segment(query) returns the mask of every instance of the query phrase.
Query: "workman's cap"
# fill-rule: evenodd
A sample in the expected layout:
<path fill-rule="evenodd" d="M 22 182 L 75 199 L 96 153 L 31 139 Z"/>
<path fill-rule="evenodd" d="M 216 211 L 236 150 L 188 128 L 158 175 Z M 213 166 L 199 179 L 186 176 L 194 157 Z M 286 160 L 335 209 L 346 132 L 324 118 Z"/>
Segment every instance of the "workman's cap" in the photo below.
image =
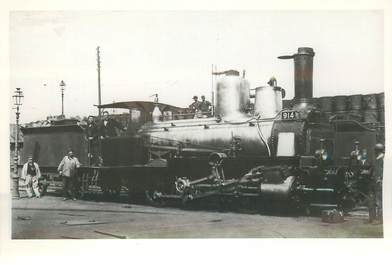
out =
<path fill-rule="evenodd" d="M 355 145 L 359 145 L 360 143 L 357 139 L 354 143 Z"/>
<path fill-rule="evenodd" d="M 378 150 L 383 151 L 384 149 L 384 145 L 380 143 L 377 143 L 374 148 L 376 150 Z"/>
<path fill-rule="evenodd" d="M 28 155 L 28 159 L 33 159 L 33 156 L 32 155 Z"/>
<path fill-rule="evenodd" d="M 198 97 L 197 96 L 193 96 L 193 99 L 198 99 Z"/>
<path fill-rule="evenodd" d="M 203 96 L 202 94 L 201 98 L 205 98 L 204 94 Z"/>

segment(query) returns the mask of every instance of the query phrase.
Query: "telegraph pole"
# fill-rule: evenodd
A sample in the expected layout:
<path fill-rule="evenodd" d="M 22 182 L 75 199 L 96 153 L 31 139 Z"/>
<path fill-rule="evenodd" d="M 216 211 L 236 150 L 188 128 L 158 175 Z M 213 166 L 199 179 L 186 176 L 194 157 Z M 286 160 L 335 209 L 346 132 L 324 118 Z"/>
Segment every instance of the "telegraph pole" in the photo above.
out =
<path fill-rule="evenodd" d="M 101 66 L 100 55 L 100 48 L 99 46 L 96 48 L 97 52 L 97 63 L 98 81 L 98 116 L 101 117 L 101 108 L 100 110 L 101 102 L 101 83 L 100 70 Z"/>
<path fill-rule="evenodd" d="M 215 104 L 214 99 L 215 101 L 214 96 L 214 64 L 212 64 L 211 71 L 211 93 L 212 109 L 211 108 L 212 112 L 211 114 L 214 115 L 214 108 Z"/>

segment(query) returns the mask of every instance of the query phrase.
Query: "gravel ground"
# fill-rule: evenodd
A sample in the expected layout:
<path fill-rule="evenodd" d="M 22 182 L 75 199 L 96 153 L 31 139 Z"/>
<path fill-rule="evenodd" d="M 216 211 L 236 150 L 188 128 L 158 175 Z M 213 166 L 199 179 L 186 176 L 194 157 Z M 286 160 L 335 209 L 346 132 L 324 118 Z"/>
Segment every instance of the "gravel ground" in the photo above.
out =
<path fill-rule="evenodd" d="M 321 222 L 321 218 L 316 216 L 282 216 L 253 213 L 220 212 L 215 210 L 185 210 L 177 208 L 158 208 L 144 205 L 128 204 L 121 202 L 102 202 L 90 200 L 62 201 L 62 197 L 52 196 L 45 196 L 39 199 L 30 199 L 23 197 L 21 199 L 12 201 L 12 239 L 112 239 L 121 238 L 125 239 L 140 238 L 370 238 L 379 238 L 383 236 L 382 225 L 374 225 L 364 224 L 367 218 L 366 212 L 361 211 L 353 212 L 345 218 L 343 223 L 330 224 Z"/>

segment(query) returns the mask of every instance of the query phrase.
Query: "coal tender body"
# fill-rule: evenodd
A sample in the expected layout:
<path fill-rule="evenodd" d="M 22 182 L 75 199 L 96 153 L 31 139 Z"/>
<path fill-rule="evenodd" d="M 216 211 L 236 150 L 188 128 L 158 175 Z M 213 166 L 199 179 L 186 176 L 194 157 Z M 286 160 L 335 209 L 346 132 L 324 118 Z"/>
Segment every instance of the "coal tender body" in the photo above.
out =
<path fill-rule="evenodd" d="M 157 122 L 144 125 L 139 132 L 146 140 L 151 152 L 167 151 L 168 171 L 167 185 L 158 189 L 150 189 L 146 194 L 151 202 L 159 203 L 169 200 L 179 200 L 184 203 L 212 197 L 247 198 L 251 197 L 262 203 L 269 204 L 276 201 L 284 202 L 294 208 L 305 208 L 312 206 L 347 208 L 353 206 L 351 178 L 353 177 L 351 164 L 344 157 L 349 156 L 355 140 L 362 139 L 362 147 L 372 152 L 376 139 L 375 130 L 368 128 L 353 120 L 338 120 L 331 122 L 328 115 L 318 109 L 314 101 L 312 83 L 314 50 L 310 48 L 299 48 L 297 54 L 278 57 L 282 59 L 294 59 L 295 97 L 292 101 L 292 108 L 282 109 L 282 99 L 285 93 L 283 89 L 277 86 L 276 80 L 272 78 L 267 86 L 257 87 L 253 96 L 250 93 L 248 81 L 236 71 L 230 70 L 222 73 L 217 82 L 215 94 L 216 98 L 214 116 L 210 118 L 200 118 Z M 254 98 L 254 108 L 250 107 L 251 98 Z"/>

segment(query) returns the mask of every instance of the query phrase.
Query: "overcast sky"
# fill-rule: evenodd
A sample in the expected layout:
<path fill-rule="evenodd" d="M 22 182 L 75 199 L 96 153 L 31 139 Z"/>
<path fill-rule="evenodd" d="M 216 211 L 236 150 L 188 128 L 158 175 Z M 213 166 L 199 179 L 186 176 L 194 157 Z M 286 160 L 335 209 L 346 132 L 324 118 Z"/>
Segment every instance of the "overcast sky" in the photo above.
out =
<path fill-rule="evenodd" d="M 79 12 L 70 11 L 66 12 L 10 12 L 10 90 L 21 87 L 25 96 L 21 118 L 22 122 L 44 119 L 49 115 L 61 115 L 61 95 L 59 85 L 61 80 L 65 80 L 65 115 L 70 116 L 96 114 L 97 92 L 96 47 L 101 46 L 102 66 L 102 103 L 136 100 L 152 100 L 151 95 L 159 92 L 160 102 L 184 107 L 190 104 L 192 96 L 205 94 L 209 100 L 211 93 L 211 65 L 216 64 L 219 70 L 235 69 L 240 70 L 245 69 L 252 88 L 265 84 L 271 76 L 276 76 L 279 85 L 286 89 L 288 99 L 294 97 L 293 62 L 288 60 L 278 60 L 276 56 L 293 54 L 301 46 L 313 47 L 316 54 L 314 60 L 314 96 L 383 92 L 383 13 L 378 11 L 319 11 L 311 12 L 285 11 L 193 12 L 180 11 L 172 12 Z M 15 119 L 12 111 L 10 118 Z"/>

